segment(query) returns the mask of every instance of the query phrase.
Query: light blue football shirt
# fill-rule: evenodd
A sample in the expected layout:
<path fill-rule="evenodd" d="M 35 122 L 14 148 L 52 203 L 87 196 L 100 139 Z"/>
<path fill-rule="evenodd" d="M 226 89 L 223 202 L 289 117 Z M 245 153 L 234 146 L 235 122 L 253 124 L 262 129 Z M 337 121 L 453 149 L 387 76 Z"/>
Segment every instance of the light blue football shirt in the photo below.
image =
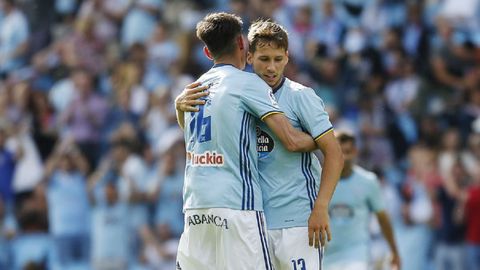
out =
<path fill-rule="evenodd" d="M 279 108 L 269 86 L 255 74 L 242 71 L 230 65 L 216 65 L 197 80 L 204 85 L 209 85 L 209 94 L 206 98 L 206 104 L 200 107 L 200 112 L 185 114 L 185 136 L 187 156 L 183 197 L 184 201 L 184 209 L 213 208 L 219 207 L 242 210 L 263 210 L 258 171 L 258 160 L 256 148 L 256 119 L 262 119 L 270 114 L 280 112 Z"/>
<path fill-rule="evenodd" d="M 131 243 L 132 236 L 130 228 L 130 221 L 129 208 L 127 204 L 123 202 L 118 201 L 110 205 L 105 202 L 99 202 L 94 208 L 92 212 L 92 246 L 91 255 L 94 261 L 108 260 L 115 261 L 121 261 L 128 260 L 132 252 Z"/>
<path fill-rule="evenodd" d="M 329 211 L 330 217 L 330 226 L 332 235 L 332 239 L 327 246 L 325 256 L 325 266 L 340 261 L 368 261 L 368 255 L 369 231 L 368 227 L 371 213 L 375 213 L 385 209 L 385 204 L 381 192 L 380 184 L 375 174 L 355 165 L 350 176 L 339 180 L 334 194 L 330 203 Z"/>
<path fill-rule="evenodd" d="M 167 175 L 160 185 L 160 191 L 156 205 L 156 209 L 154 217 L 154 221 L 156 225 L 168 225 L 172 234 L 179 237 L 183 231 L 184 225 L 184 216 L 182 212 L 182 192 L 184 179 L 184 175 L 180 173 L 176 173 L 168 176 Z"/>
<path fill-rule="evenodd" d="M 313 153 L 299 153 L 289 152 L 271 130 L 263 123 L 259 123 L 257 130 L 257 147 L 259 158 L 260 180 L 264 201 L 264 208 L 268 229 L 279 229 L 293 227 L 305 227 L 317 196 L 321 172 L 319 161 Z M 304 130 L 310 134 L 316 139 L 333 129 L 324 107 L 323 102 L 312 89 L 290 80 L 285 77 L 281 84 L 274 93 L 278 103 L 291 123 L 295 128 Z"/>
<path fill-rule="evenodd" d="M 47 191 L 47 200 L 49 209 L 48 213 L 49 217 L 49 229 L 51 234 L 55 236 L 87 234 L 89 232 L 90 216 L 90 206 L 88 200 L 88 195 L 85 177 L 80 173 L 75 171 L 70 173 L 57 170 L 51 175 Z"/>
<path fill-rule="evenodd" d="M 7 269 L 19 270 L 24 269 L 30 263 L 32 263 L 44 265 L 46 269 L 52 269 L 53 245 L 53 240 L 51 236 L 46 233 L 40 232 L 30 233 L 23 233 L 15 237 L 10 244 L 11 254 L 11 267 Z"/>

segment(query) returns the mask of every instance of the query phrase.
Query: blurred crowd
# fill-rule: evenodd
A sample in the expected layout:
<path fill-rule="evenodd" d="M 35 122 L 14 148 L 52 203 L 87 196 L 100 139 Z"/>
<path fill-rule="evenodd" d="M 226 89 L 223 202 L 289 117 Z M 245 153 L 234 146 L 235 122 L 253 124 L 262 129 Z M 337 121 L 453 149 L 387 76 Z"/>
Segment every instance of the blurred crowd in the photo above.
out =
<path fill-rule="evenodd" d="M 407 270 L 480 269 L 480 0 L 102 0 L 0 0 L 0 269 L 174 269 L 178 237 L 183 230 L 182 201 L 184 154 L 183 135 L 176 125 L 173 99 L 185 86 L 213 65 L 202 53 L 202 45 L 194 35 L 196 22 L 209 12 L 222 10 L 236 13 L 244 19 L 246 33 L 250 21 L 260 18 L 271 18 L 285 26 L 290 36 L 290 59 L 286 72 L 288 77 L 313 88 L 324 101 L 335 128 L 353 131 L 360 142 L 361 153 L 358 163 L 380 175 L 404 265 Z M 377 226 L 372 224 L 372 269 L 383 269 L 387 257 Z"/>

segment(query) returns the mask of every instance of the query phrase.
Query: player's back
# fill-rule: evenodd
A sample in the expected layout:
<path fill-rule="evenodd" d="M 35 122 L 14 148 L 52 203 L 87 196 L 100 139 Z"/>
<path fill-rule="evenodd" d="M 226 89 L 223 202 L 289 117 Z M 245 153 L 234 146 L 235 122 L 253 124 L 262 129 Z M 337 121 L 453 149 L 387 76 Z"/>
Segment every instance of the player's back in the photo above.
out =
<path fill-rule="evenodd" d="M 187 158 L 184 192 L 184 209 L 213 208 L 220 207 L 243 210 L 262 210 L 262 200 L 258 180 L 255 125 L 255 118 L 259 118 L 279 110 L 267 84 L 256 75 L 242 71 L 230 65 L 217 65 L 198 79 L 204 85 L 209 85 L 209 95 L 206 99 L 206 104 L 200 107 L 200 111 L 195 113 L 189 113 L 185 115 L 185 135 Z"/>

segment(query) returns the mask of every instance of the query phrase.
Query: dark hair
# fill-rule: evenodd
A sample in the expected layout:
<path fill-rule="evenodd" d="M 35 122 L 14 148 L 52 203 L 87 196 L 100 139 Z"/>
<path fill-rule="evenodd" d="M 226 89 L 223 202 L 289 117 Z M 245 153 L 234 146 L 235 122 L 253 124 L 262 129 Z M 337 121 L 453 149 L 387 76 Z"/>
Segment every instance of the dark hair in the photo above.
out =
<path fill-rule="evenodd" d="M 288 34 L 284 27 L 270 20 L 258 20 L 251 25 L 249 29 L 248 37 L 249 45 L 250 43 L 249 50 L 250 52 L 254 53 L 259 43 L 272 43 L 279 48 L 283 49 L 288 50 Z"/>
<path fill-rule="evenodd" d="M 236 45 L 235 40 L 237 36 L 241 35 L 243 23 L 240 17 L 236 15 L 222 12 L 220 13 L 212 13 L 205 16 L 196 26 L 196 35 L 206 46 L 212 55 L 213 58 L 217 58 L 221 56 L 230 54 L 234 52 Z"/>
<path fill-rule="evenodd" d="M 128 151 L 132 151 L 133 145 L 132 147 L 133 143 L 129 140 L 123 139 L 116 139 L 118 140 L 113 140 L 111 143 L 111 149 L 121 148 L 126 150 Z"/>
<path fill-rule="evenodd" d="M 47 218 L 46 213 L 38 209 L 30 209 L 26 206 L 23 206 L 23 209 L 21 209 L 17 217 L 19 226 L 21 231 L 29 232 L 32 231 L 44 231 L 48 230 L 48 222 Z"/>
<path fill-rule="evenodd" d="M 248 0 L 231 0 L 230 3 L 240 3 L 241 4 L 248 5 Z"/>
<path fill-rule="evenodd" d="M 335 135 L 338 140 L 340 144 L 351 142 L 354 146 L 356 144 L 356 140 L 355 136 L 351 133 L 344 131 L 339 131 L 335 132 Z"/>
<path fill-rule="evenodd" d="M 5 3 L 11 6 L 16 6 L 16 0 L 4 0 Z"/>
<path fill-rule="evenodd" d="M 46 258 L 45 258 L 40 262 L 30 261 L 24 265 L 22 269 L 25 270 L 43 270 L 47 269 L 46 264 Z"/>

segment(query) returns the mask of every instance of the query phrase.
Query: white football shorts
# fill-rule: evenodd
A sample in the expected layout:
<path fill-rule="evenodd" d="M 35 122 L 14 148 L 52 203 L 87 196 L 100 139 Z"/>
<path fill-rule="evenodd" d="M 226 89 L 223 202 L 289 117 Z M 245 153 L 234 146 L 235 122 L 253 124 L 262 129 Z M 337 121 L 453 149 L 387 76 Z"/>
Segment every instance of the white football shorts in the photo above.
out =
<path fill-rule="evenodd" d="M 360 261 L 346 261 L 344 262 L 338 262 L 330 264 L 328 263 L 325 264 L 325 269 L 330 270 L 367 270 L 368 268 L 368 262 Z"/>
<path fill-rule="evenodd" d="M 263 212 L 253 211 L 236 210 L 223 208 L 210 208 L 208 209 L 198 209 L 186 210 L 185 215 L 185 224 L 184 231 L 180 239 L 177 255 L 177 270 L 274 270 L 270 257 Z"/>
<path fill-rule="evenodd" d="M 268 235 L 269 239 L 271 256 L 276 270 L 322 270 L 323 248 L 316 248 L 309 246 L 308 231 L 308 227 L 292 227 L 292 228 L 268 230 Z"/>

